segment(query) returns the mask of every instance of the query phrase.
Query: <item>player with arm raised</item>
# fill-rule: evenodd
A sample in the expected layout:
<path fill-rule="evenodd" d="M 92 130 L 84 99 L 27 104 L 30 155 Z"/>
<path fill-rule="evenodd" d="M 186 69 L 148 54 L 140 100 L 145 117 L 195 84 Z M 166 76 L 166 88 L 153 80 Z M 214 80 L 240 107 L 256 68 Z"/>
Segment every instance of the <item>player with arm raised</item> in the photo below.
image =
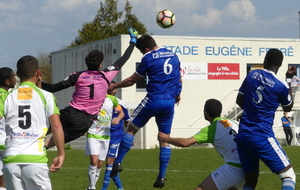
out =
<path fill-rule="evenodd" d="M 114 64 L 100 71 L 104 57 L 103 58 L 103 53 L 97 50 L 92 51 L 86 56 L 85 61 L 88 69 L 84 71 L 73 73 L 64 80 L 55 84 L 49 84 L 43 83 L 42 88 L 48 91 L 53 92 L 65 89 L 71 86 L 75 86 L 75 91 L 73 94 L 73 98 L 69 106 L 61 110 L 60 118 L 62 123 L 65 134 L 65 143 L 69 142 L 78 138 L 87 132 L 87 131 L 92 124 L 92 119 L 95 119 L 103 103 L 110 83 L 125 63 L 130 57 L 136 43 L 138 32 L 135 30 L 129 27 L 128 32 L 131 38 L 130 43 L 123 56 L 117 60 Z M 46 140 L 46 147 L 49 148 L 54 146 L 53 140 L 51 137 Z"/>
<path fill-rule="evenodd" d="M 143 34 L 137 41 L 136 46 L 143 55 L 141 63 L 136 71 L 129 77 L 120 82 L 113 84 L 111 89 L 118 88 L 128 87 L 133 85 L 143 77 L 148 77 L 149 81 L 146 88 L 147 94 L 135 110 L 131 117 L 132 119 L 127 131 L 124 135 L 120 144 L 118 155 L 115 161 L 113 169 L 111 173 L 111 177 L 115 176 L 121 169 L 121 163 L 125 155 L 130 149 L 134 140 L 134 136 L 140 129 L 146 125 L 150 118 L 155 117 L 157 125 L 159 131 L 169 135 L 171 132 L 172 123 L 174 115 L 174 106 L 179 103 L 181 90 L 182 87 L 180 69 L 180 62 L 176 54 L 164 47 L 159 48 L 153 38 L 147 34 Z M 160 188 L 164 187 L 166 170 L 171 156 L 171 152 L 170 145 L 165 142 L 159 142 L 160 146 L 159 165 L 159 173 L 153 187 Z"/>

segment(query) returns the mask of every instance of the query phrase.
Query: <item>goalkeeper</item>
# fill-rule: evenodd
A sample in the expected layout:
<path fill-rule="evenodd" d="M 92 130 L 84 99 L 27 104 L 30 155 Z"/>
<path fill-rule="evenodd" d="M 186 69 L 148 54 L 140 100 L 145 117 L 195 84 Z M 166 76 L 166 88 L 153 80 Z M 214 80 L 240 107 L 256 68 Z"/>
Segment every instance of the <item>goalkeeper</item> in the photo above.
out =
<path fill-rule="evenodd" d="M 71 74 L 65 79 L 55 84 L 50 84 L 42 83 L 42 88 L 50 92 L 56 92 L 70 87 L 75 85 L 75 91 L 73 94 L 73 98 L 68 106 L 60 111 L 60 118 L 62 123 L 65 136 L 65 143 L 75 140 L 85 134 L 92 125 L 92 119 L 96 119 L 106 96 L 110 83 L 130 57 L 136 43 L 138 32 L 132 28 L 128 28 L 128 32 L 131 38 L 130 43 L 123 56 L 116 61 L 113 65 L 101 70 L 102 63 L 104 56 L 102 52 L 97 50 L 93 50 L 84 58 L 88 69 L 84 71 L 76 72 Z M 52 136 L 46 139 L 46 149 L 55 146 Z"/>

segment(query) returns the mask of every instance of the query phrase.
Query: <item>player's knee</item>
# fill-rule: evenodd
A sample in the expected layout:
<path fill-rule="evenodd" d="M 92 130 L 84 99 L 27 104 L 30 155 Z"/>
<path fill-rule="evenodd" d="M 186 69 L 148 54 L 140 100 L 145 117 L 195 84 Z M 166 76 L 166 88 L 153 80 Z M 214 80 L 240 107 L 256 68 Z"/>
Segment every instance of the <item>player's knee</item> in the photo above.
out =
<path fill-rule="evenodd" d="M 296 180 L 296 176 L 294 171 L 292 167 L 291 168 L 284 172 L 278 174 L 278 175 L 281 180 L 288 179 L 286 178 L 290 179 L 295 182 Z"/>
<path fill-rule="evenodd" d="M 141 128 L 138 127 L 132 123 L 130 123 L 129 127 L 128 125 L 127 133 L 129 133 L 133 135 L 135 135 Z"/>

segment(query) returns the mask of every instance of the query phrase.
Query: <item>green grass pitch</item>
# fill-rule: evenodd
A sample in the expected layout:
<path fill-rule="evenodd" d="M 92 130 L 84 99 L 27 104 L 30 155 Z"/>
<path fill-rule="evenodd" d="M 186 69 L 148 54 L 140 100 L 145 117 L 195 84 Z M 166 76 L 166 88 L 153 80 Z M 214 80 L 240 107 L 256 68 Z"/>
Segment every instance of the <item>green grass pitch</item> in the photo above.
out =
<path fill-rule="evenodd" d="M 201 148 L 193 149 L 189 148 L 187 149 L 172 149 L 172 155 L 166 175 L 166 184 L 163 190 L 185 190 L 192 189 L 198 185 L 203 179 L 223 163 L 221 156 L 212 148 Z M 123 162 L 123 170 L 120 174 L 122 183 L 125 190 L 141 190 L 156 189 L 152 187 L 158 173 L 158 161 L 159 149 L 141 150 L 137 150 L 133 149 L 128 152 Z M 53 189 L 54 190 L 85 190 L 88 185 L 87 169 L 89 164 L 89 157 L 85 155 L 84 150 L 66 150 L 66 158 L 63 167 L 56 173 L 50 173 Z M 257 189 L 268 190 L 280 189 L 281 182 L 277 175 L 273 174 L 263 163 L 261 163 L 259 179 Z M 300 147 L 293 146 L 291 147 L 283 147 L 291 161 L 297 176 L 299 178 L 300 164 Z M 97 186 L 97 190 L 101 189 L 105 168 L 103 168 Z M 56 153 L 55 151 L 48 151 L 49 165 Z M 117 189 L 112 180 L 108 189 L 109 190 L 115 190 Z"/>

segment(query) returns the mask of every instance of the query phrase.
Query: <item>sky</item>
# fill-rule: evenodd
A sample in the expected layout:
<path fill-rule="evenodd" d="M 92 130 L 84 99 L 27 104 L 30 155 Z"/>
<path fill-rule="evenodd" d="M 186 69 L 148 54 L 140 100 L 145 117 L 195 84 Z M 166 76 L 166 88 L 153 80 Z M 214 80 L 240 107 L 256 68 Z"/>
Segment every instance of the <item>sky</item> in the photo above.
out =
<path fill-rule="evenodd" d="M 299 39 L 300 32 L 299 27 L 300 0 L 128 0 L 133 7 L 132 12 L 146 27 L 148 32 L 157 35 L 191 36 L 212 37 L 230 37 L 253 38 L 278 38 Z M 100 2 L 104 2 L 104 0 L 0 0 L 0 67 L 5 66 L 14 68 L 18 59 L 25 55 L 31 55 L 36 56 L 40 53 L 50 53 L 61 49 L 69 45 L 78 35 L 78 30 L 82 29 L 82 24 L 92 21 L 100 7 Z M 170 9 L 176 16 L 176 23 L 172 28 L 166 29 L 160 28 L 156 23 L 156 14 L 162 9 Z M 124 10 L 126 0 L 118 0 L 118 11 Z"/>

